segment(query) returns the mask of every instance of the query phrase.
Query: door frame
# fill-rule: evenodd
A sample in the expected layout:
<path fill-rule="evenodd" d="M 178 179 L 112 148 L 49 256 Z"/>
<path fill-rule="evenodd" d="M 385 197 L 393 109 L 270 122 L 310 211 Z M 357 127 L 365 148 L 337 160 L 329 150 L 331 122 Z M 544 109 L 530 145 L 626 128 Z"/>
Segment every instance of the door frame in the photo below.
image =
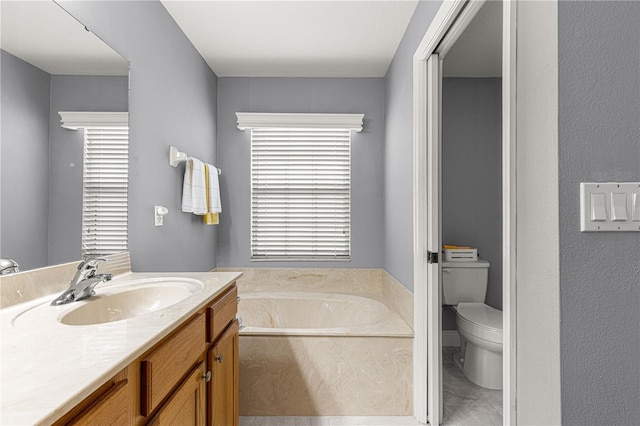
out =
<path fill-rule="evenodd" d="M 483 5 L 486 0 L 453 0 L 443 2 L 415 53 L 413 59 L 413 223 L 414 230 L 413 247 L 414 271 L 414 360 L 413 387 L 414 415 L 419 422 L 439 425 L 442 420 L 442 385 L 439 372 L 441 360 L 441 317 L 435 313 L 440 312 L 440 283 L 432 283 L 427 272 L 428 186 L 427 156 L 429 148 L 428 105 L 441 105 L 434 100 L 439 97 L 440 89 L 431 89 L 427 63 L 431 55 L 440 53 L 444 56 Z M 503 314 L 503 425 L 516 423 L 516 201 L 516 1 L 505 1 L 503 5 L 502 41 L 503 45 L 502 78 L 502 182 Z M 441 181 L 441 173 L 436 174 Z"/>

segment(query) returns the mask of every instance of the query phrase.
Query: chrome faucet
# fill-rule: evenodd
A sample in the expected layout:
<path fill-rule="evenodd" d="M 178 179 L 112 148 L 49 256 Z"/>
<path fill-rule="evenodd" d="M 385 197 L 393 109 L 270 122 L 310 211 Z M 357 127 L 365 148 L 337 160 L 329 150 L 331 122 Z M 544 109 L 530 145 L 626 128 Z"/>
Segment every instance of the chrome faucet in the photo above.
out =
<path fill-rule="evenodd" d="M 101 283 L 112 279 L 112 274 L 96 274 L 97 270 L 97 266 L 99 262 L 107 262 L 108 259 L 96 257 L 89 257 L 83 261 L 78 265 L 76 274 L 70 282 L 69 288 L 52 301 L 51 305 L 61 305 L 85 299 L 95 294 L 94 287 Z"/>
<path fill-rule="evenodd" d="M 6 258 L 2 258 L 1 260 L 0 258 L 0 275 L 5 275 L 19 272 L 19 266 L 17 262 L 15 260 Z"/>

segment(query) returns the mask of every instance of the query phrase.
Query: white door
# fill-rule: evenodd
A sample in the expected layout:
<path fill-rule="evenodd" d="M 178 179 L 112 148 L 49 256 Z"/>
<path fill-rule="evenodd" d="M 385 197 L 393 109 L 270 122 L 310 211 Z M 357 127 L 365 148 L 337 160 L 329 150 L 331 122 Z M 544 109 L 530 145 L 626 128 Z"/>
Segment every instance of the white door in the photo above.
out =
<path fill-rule="evenodd" d="M 428 333 L 428 390 L 435 390 L 428 394 L 428 414 L 430 425 L 441 425 L 443 414 L 442 381 L 442 326 L 441 322 L 442 314 L 441 291 L 441 253 L 442 247 L 441 232 L 441 112 L 442 62 L 438 54 L 432 54 L 427 61 L 427 204 L 427 249 L 429 258 L 427 267 Z"/>

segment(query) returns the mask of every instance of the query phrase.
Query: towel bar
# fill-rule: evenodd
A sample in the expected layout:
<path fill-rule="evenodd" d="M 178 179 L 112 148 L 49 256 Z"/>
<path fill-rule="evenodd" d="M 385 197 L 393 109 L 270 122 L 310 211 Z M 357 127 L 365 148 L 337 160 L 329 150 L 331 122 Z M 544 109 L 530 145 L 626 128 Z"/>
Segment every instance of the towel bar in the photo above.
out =
<path fill-rule="evenodd" d="M 175 167 L 180 163 L 186 161 L 187 157 L 187 153 L 181 152 L 175 147 L 170 145 L 169 162 L 170 166 Z M 221 169 L 217 168 L 218 175 L 221 175 Z"/>

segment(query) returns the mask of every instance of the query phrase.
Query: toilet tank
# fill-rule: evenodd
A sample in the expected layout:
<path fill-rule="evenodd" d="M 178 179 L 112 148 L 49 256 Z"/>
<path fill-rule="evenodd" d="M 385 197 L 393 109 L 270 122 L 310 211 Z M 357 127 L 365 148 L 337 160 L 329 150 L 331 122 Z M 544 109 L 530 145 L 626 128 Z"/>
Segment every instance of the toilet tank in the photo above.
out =
<path fill-rule="evenodd" d="M 442 262 L 442 290 L 443 304 L 448 305 L 456 305 L 463 302 L 475 302 L 484 303 L 487 291 L 489 262 L 485 260 L 480 260 L 469 262 Z"/>

